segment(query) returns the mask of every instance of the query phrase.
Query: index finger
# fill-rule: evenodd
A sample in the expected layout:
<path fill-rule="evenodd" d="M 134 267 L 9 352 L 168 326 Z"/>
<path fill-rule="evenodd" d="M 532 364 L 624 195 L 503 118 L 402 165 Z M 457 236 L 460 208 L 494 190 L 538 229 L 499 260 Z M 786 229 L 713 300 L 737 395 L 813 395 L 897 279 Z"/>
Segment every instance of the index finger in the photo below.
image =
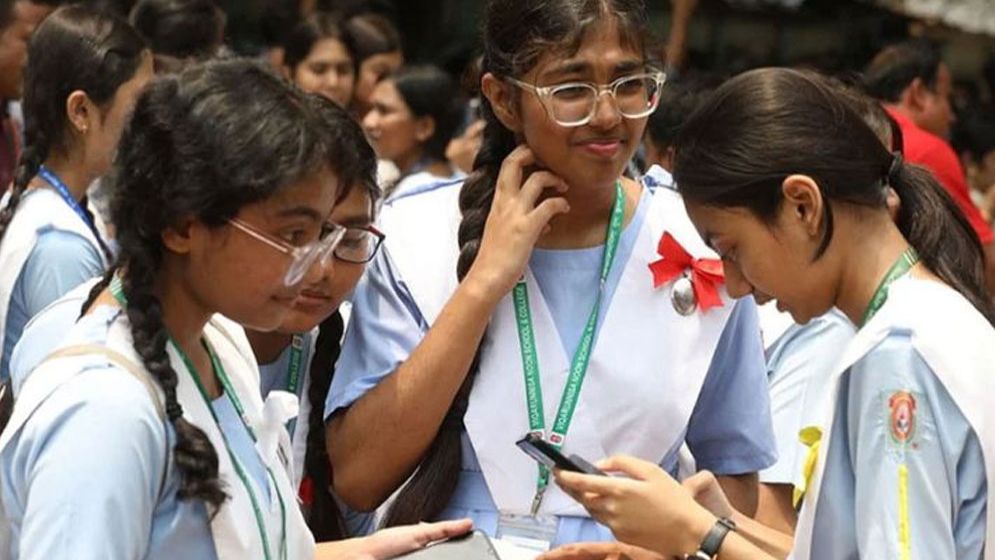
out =
<path fill-rule="evenodd" d="M 504 190 L 511 196 L 520 190 L 523 180 L 524 170 L 526 167 L 535 163 L 535 158 L 534 154 L 530 148 L 524 144 L 517 147 L 503 160 L 499 174 L 496 187 L 497 190 Z"/>
<path fill-rule="evenodd" d="M 473 527 L 471 519 L 463 519 L 461 520 L 436 522 L 436 523 L 421 524 L 419 527 L 423 532 L 421 536 L 425 537 L 427 542 L 432 542 L 446 539 L 462 535 L 470 531 Z"/>
<path fill-rule="evenodd" d="M 602 495 L 609 495 L 620 489 L 628 481 L 624 479 L 615 478 L 598 475 L 589 475 L 580 473 L 564 471 L 556 469 L 555 473 L 555 477 L 557 484 L 575 493 L 592 493 Z"/>

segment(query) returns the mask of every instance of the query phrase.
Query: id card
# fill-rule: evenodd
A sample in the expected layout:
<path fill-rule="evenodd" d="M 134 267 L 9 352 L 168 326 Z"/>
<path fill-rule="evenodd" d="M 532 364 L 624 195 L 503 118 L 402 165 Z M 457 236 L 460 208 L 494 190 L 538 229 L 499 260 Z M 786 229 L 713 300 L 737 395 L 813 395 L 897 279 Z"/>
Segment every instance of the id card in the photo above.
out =
<path fill-rule="evenodd" d="M 545 552 L 550 550 L 558 529 L 558 518 L 554 516 L 536 516 L 501 513 L 496 534 L 496 538 L 536 552 Z"/>

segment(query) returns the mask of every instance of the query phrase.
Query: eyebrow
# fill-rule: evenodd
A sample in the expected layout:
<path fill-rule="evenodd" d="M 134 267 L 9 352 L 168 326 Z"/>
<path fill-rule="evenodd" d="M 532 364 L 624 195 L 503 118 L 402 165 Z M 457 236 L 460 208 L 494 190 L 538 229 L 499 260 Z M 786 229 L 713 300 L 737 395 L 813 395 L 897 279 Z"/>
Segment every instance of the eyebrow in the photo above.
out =
<path fill-rule="evenodd" d="M 278 217 L 304 217 L 316 221 L 322 221 L 323 217 L 320 213 L 312 208 L 305 206 L 297 206 L 288 208 L 280 210 L 277 214 Z"/>
<path fill-rule="evenodd" d="M 360 228 L 368 226 L 372 224 L 372 219 L 368 216 L 354 216 L 335 222 L 345 227 Z"/>
<path fill-rule="evenodd" d="M 542 77 L 563 76 L 581 73 L 590 69 L 591 65 L 587 62 L 579 60 L 574 61 L 568 61 L 558 66 L 556 66 L 542 73 Z M 636 59 L 628 59 L 620 62 L 613 67 L 613 75 L 616 75 L 638 69 L 645 66 L 645 61 Z"/>

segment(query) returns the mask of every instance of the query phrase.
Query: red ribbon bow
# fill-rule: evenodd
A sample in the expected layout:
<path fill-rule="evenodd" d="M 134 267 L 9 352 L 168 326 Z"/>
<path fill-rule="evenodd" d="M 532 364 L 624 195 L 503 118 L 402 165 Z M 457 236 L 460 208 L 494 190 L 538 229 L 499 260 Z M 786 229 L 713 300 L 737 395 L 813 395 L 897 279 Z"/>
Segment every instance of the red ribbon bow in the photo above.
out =
<path fill-rule="evenodd" d="M 717 289 L 725 282 L 722 260 L 714 259 L 693 258 L 676 240 L 669 232 L 665 232 L 658 245 L 658 252 L 663 258 L 648 265 L 654 276 L 654 287 L 658 288 L 680 276 L 687 270 L 691 268 L 691 280 L 695 296 L 703 312 L 712 307 L 720 307 L 724 305 Z"/>

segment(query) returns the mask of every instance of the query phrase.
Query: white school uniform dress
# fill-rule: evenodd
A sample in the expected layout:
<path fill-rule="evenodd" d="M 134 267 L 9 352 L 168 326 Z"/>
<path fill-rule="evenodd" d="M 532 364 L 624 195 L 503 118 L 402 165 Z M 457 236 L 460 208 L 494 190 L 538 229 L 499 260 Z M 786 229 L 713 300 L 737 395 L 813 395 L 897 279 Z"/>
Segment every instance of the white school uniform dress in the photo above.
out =
<path fill-rule="evenodd" d="M 241 327 L 215 316 L 203 332 L 229 377 L 233 390 L 257 439 L 252 440 L 228 393 L 207 404 L 176 348 L 169 346 L 170 363 L 178 375 L 177 395 L 186 419 L 203 430 L 218 453 L 220 478 L 229 497 L 211 520 L 202 502 L 177 498 L 180 479 L 174 461 L 175 430 L 162 414 L 162 394 L 142 366 L 133 348 L 126 317 L 118 307 L 100 306 L 77 322 L 62 344 L 63 349 L 91 345 L 83 355 L 51 358 L 32 372 L 19 390 L 11 423 L 0 437 L 0 559 L 69 558 L 201 558 L 238 559 L 267 557 L 249 492 L 258 498 L 270 558 L 312 558 L 315 544 L 297 505 L 295 489 L 291 485 L 291 449 L 284 423 L 296 413 L 296 399 L 283 391 L 260 400 L 258 371 Z M 114 350 L 122 359 L 111 359 L 102 349 Z"/>
<path fill-rule="evenodd" d="M 438 176 L 426 171 L 421 171 L 404 176 L 393 186 L 384 202 L 414 195 L 424 191 L 433 190 L 444 184 L 461 182 L 466 179 L 466 174 L 456 169 L 450 176 Z"/>
<path fill-rule="evenodd" d="M 753 301 L 732 302 L 722 289 L 723 306 L 685 316 L 678 315 L 671 302 L 671 284 L 655 290 L 649 264 L 659 259 L 656 245 L 665 231 L 671 233 L 693 256 L 714 257 L 691 226 L 678 193 L 663 188 L 653 190 L 646 179 L 634 217 L 622 233 L 615 265 L 607 280 L 591 361 L 563 450 L 594 460 L 620 452 L 643 457 L 676 472 L 678 450 L 687 440 L 700 466 L 724 474 L 755 472 L 774 462 L 762 350 Z M 459 184 L 449 184 L 388 200 L 381 213 L 381 227 L 387 234 L 386 243 L 358 285 L 353 300 L 353 315 L 326 407 L 326 417 L 352 404 L 404 361 L 437 317 L 456 288 L 456 275 Z M 528 430 L 521 355 L 511 293 L 497 307 L 483 343 L 483 358 L 464 420 L 463 466 L 456 492 L 441 518 L 473 517 L 476 527 L 494 536 L 502 513 L 528 513 L 536 491 L 537 464 L 514 445 Z M 546 418 L 554 419 L 566 379 L 566 373 L 597 293 L 602 247 L 572 251 L 534 250 L 527 274 Z M 553 544 L 611 539 L 610 532 L 590 519 L 581 507 L 551 483 L 538 514 L 559 518 Z"/>
<path fill-rule="evenodd" d="M 995 330 L 959 293 L 941 283 L 906 276 L 892 283 L 885 304 L 851 341 L 833 374 L 829 391 L 819 405 L 821 434 L 811 476 L 795 485 L 807 488 L 795 535 L 794 559 L 907 558 L 995 559 L 995 547 L 989 546 L 995 534 L 995 520 L 987 499 L 988 481 L 993 479 L 995 444 Z"/>
<path fill-rule="evenodd" d="M 109 264 L 96 238 L 87 225 L 61 197 L 55 190 L 45 187 L 38 187 L 26 191 L 0 244 L 0 355 L 0 379 L 6 379 L 10 355 L 24 326 L 32 316 L 63 294 L 89 278 L 101 274 Z M 33 277 L 27 279 L 23 274 L 29 271 Z"/>

